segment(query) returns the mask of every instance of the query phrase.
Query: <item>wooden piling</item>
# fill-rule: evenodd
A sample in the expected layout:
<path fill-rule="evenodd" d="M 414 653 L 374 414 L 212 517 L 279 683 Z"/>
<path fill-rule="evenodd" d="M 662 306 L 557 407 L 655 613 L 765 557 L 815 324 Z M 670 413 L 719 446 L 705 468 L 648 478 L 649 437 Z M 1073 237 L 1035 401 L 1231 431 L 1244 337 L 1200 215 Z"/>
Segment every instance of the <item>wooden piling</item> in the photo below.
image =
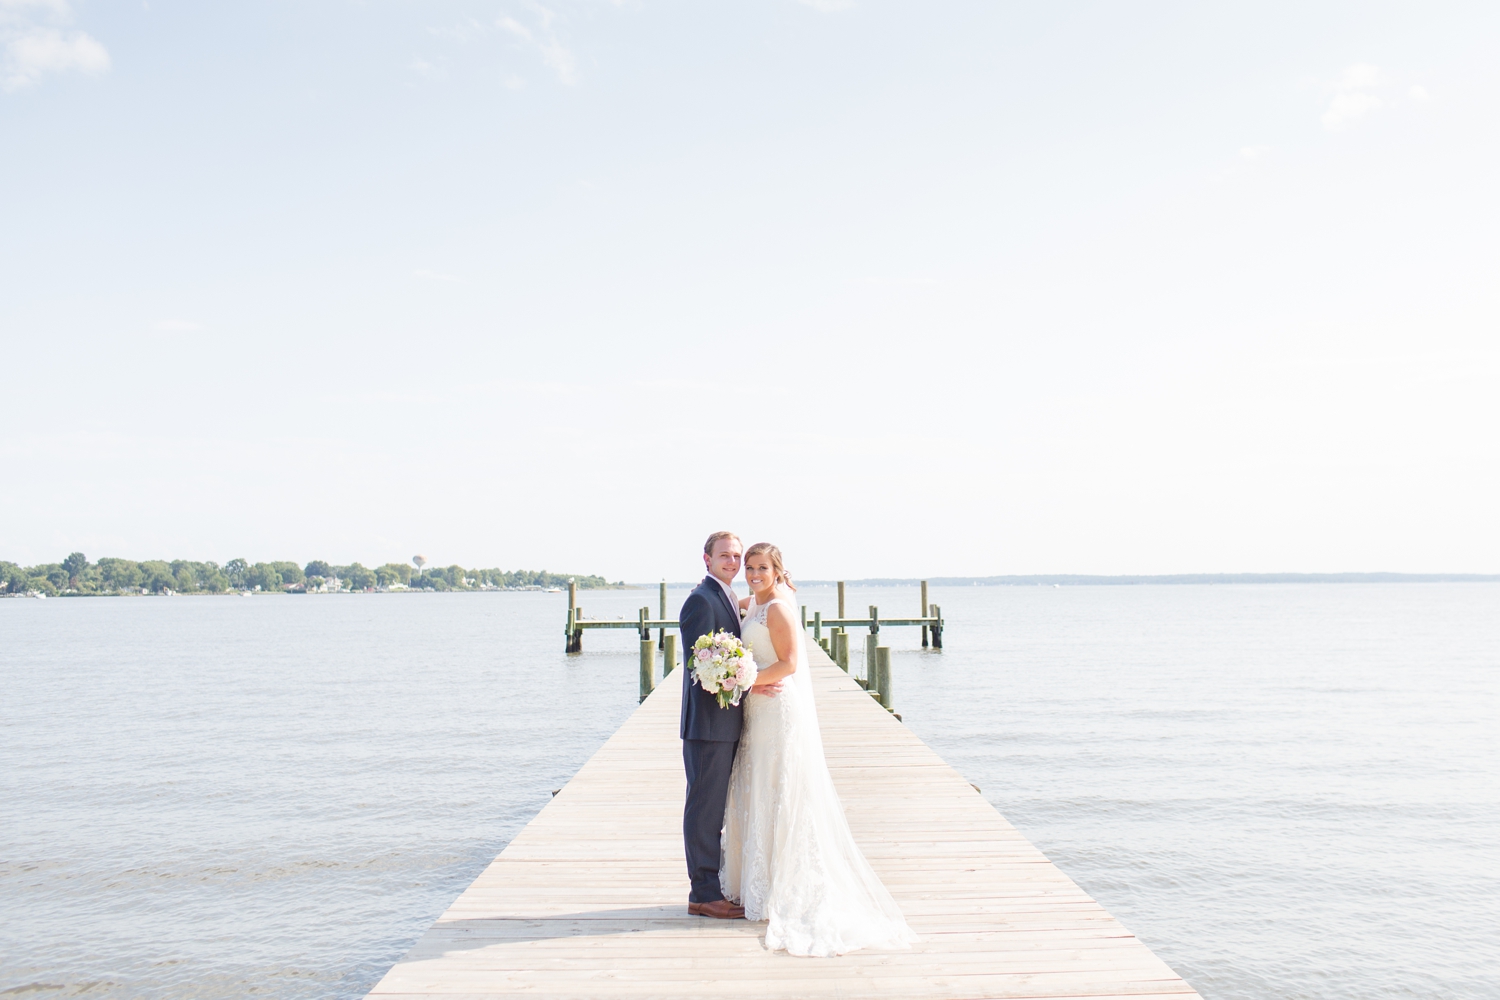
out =
<path fill-rule="evenodd" d="M 878 699 L 881 705 L 888 710 L 892 709 L 891 670 L 891 652 L 888 646 L 878 646 L 876 650 L 877 680 Z"/>
<path fill-rule="evenodd" d="M 837 581 L 837 588 L 838 618 L 842 620 L 846 617 L 845 586 L 844 581 Z"/>
<path fill-rule="evenodd" d="M 841 627 L 833 633 L 834 649 L 833 660 L 845 673 L 849 673 L 848 633 Z"/>
<path fill-rule="evenodd" d="M 667 584 L 664 578 L 660 583 L 659 598 L 659 621 L 667 621 Z M 658 638 L 660 644 L 663 649 L 665 648 L 666 630 L 664 626 L 659 632 Z"/>
<path fill-rule="evenodd" d="M 920 582 L 920 602 L 921 606 L 920 617 L 927 617 L 929 605 L 928 598 L 928 583 L 925 579 Z M 921 646 L 926 649 L 929 645 L 929 632 L 928 627 L 924 625 L 921 630 Z"/>
<path fill-rule="evenodd" d="M 576 621 L 583 616 L 577 605 L 577 582 L 571 578 L 568 582 L 568 611 L 567 634 L 565 640 L 565 653 L 575 653 L 581 651 L 582 630 L 576 627 Z"/>
<path fill-rule="evenodd" d="M 932 648 L 936 650 L 942 650 L 942 634 L 944 626 L 940 608 L 935 605 L 931 605 L 931 616 L 937 620 L 932 627 Z"/>
<path fill-rule="evenodd" d="M 664 631 L 665 637 L 663 645 L 663 676 L 670 674 L 677 664 L 677 653 L 678 637 L 676 633 L 669 633 Z"/>
<path fill-rule="evenodd" d="M 814 613 L 814 619 L 813 623 L 814 631 L 814 637 L 815 641 L 821 644 L 822 640 L 822 615 L 820 611 Z"/>
<path fill-rule="evenodd" d="M 644 702 L 655 688 L 655 665 L 656 643 L 650 638 L 642 638 L 640 642 L 640 701 Z"/>

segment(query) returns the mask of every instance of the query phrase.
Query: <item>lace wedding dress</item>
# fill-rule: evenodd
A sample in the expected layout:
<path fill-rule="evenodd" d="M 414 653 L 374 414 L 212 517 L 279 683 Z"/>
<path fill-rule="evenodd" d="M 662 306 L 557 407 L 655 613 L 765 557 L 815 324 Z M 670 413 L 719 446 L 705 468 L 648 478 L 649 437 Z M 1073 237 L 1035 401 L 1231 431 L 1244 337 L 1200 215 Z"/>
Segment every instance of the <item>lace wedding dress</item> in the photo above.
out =
<path fill-rule="evenodd" d="M 720 880 L 725 896 L 744 905 L 747 921 L 767 920 L 766 947 L 803 956 L 831 956 L 867 947 L 905 947 L 916 940 L 899 908 L 854 841 L 827 766 L 815 709 L 804 635 L 797 633 L 802 647 L 798 670 L 783 681 L 780 693 L 771 697 L 752 693 L 745 696 L 742 735 L 733 767 L 727 803 Z M 779 598 L 761 607 L 752 602 L 741 630 L 759 668 L 777 661 L 766 617 L 772 603 L 792 604 Z"/>

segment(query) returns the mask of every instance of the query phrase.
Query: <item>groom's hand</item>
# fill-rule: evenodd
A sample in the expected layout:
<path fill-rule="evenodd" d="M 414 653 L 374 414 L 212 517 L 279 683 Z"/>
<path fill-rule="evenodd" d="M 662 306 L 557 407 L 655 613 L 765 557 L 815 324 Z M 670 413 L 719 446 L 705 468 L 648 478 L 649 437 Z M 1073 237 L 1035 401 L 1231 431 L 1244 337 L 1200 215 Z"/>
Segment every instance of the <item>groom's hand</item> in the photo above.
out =
<path fill-rule="evenodd" d="M 757 684 L 752 686 L 752 692 L 769 697 L 773 697 L 781 691 L 782 687 L 782 683 L 779 681 L 763 685 Z"/>

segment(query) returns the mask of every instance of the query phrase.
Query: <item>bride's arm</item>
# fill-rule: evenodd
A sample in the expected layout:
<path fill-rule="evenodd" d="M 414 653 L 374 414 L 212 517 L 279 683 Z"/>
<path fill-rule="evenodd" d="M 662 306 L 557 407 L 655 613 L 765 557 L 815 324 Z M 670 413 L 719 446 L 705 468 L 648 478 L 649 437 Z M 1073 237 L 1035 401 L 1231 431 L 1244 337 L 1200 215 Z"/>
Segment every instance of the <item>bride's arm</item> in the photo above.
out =
<path fill-rule="evenodd" d="M 760 688 L 773 686 L 796 671 L 800 654 L 800 644 L 797 640 L 797 624 L 791 613 L 784 604 L 776 603 L 768 608 L 767 625 L 771 634 L 772 642 L 778 658 L 775 662 L 759 670 L 753 690 L 760 694 Z"/>

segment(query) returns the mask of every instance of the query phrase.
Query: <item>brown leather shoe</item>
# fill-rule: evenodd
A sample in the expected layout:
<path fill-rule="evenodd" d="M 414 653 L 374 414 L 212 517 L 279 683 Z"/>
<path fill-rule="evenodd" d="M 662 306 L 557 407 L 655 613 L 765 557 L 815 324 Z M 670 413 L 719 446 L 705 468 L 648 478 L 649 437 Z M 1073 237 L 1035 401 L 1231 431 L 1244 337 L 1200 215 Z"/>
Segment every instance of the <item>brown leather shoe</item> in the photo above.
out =
<path fill-rule="evenodd" d="M 743 918 L 745 914 L 744 908 L 725 899 L 721 899 L 702 903 L 689 902 L 688 911 L 690 915 L 698 915 L 721 919 L 732 919 Z"/>

